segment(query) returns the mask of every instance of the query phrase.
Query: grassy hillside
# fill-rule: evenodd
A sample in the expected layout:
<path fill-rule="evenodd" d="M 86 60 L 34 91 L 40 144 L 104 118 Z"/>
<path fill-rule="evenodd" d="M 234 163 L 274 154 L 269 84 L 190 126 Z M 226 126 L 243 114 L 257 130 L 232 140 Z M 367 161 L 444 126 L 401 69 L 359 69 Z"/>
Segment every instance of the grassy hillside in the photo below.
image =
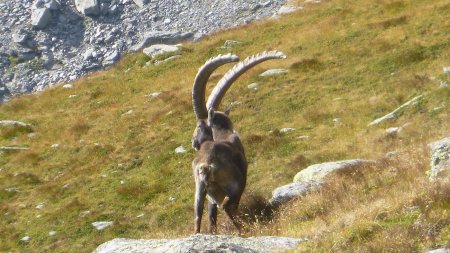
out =
<path fill-rule="evenodd" d="M 96 73 L 74 83 L 74 89 L 52 88 L 38 94 L 16 98 L 0 107 L 0 119 L 15 119 L 32 125 L 24 128 L 0 128 L 0 146 L 27 146 L 28 151 L 0 151 L 0 251 L 27 252 L 90 252 L 101 243 L 116 237 L 139 238 L 162 238 L 186 236 L 193 232 L 193 179 L 190 165 L 194 155 L 189 143 L 195 124 L 190 97 L 193 79 L 199 66 L 209 57 L 229 52 L 236 53 L 242 58 L 261 51 L 275 49 L 287 53 L 288 59 L 264 63 L 243 76 L 226 94 L 222 107 L 239 100 L 231 116 L 243 139 L 249 161 L 249 177 L 244 199 L 259 194 L 269 199 L 272 189 L 290 182 L 298 171 L 311 164 L 340 159 L 364 158 L 378 160 L 377 166 L 358 173 L 338 176 L 323 189 L 283 208 L 273 221 L 250 224 L 246 236 L 264 234 L 309 238 L 297 251 L 415 252 L 448 244 L 450 240 L 450 186 L 428 183 L 426 175 L 430 163 L 426 144 L 450 135 L 450 93 L 448 88 L 439 88 L 439 80 L 450 82 L 450 75 L 443 75 L 442 67 L 450 65 L 450 4 L 445 0 L 333 0 L 305 6 L 305 10 L 274 20 L 259 22 L 208 37 L 199 42 L 185 44 L 181 58 L 158 65 L 144 66 L 149 59 L 140 53 L 127 56 L 110 70 Z M 422 101 L 404 111 L 398 119 L 372 127 L 366 125 L 419 94 L 425 94 Z M 289 74 L 265 78 L 257 75 L 268 68 L 288 68 Z M 94 230 L 91 223 L 96 221 L 114 221 L 113 226 L 101 231 Z M 386 137 L 385 128 L 406 125 L 398 137 Z M 241 41 L 229 50 L 220 48 L 227 39 Z M 188 153 L 177 154 L 173 151 L 182 144 Z M 249 90 L 247 84 L 259 82 L 259 90 Z M 278 132 L 284 126 L 297 129 L 285 134 Z M 387 152 L 397 151 L 397 157 L 385 158 Z M 218 230 L 224 234 L 234 231 L 222 226 Z M 26 235 L 32 238 L 27 244 L 19 240 Z M 154 92 L 162 92 L 159 97 L 146 96 Z M 220 214 L 219 223 L 226 223 L 226 218 Z M 222 75 L 230 66 L 218 70 Z M 56 235 L 48 236 L 49 231 L 56 231 Z"/>

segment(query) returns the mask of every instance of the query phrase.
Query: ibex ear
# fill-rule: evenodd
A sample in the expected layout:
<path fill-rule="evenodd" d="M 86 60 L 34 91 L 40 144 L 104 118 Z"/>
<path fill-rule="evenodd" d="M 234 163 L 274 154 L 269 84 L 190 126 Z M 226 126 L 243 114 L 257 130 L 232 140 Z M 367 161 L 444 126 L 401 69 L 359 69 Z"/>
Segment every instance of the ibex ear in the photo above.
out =
<path fill-rule="evenodd" d="M 232 105 L 230 105 L 230 107 L 229 105 L 225 111 L 224 110 L 225 115 L 229 116 L 230 113 L 232 109 Z"/>
<path fill-rule="evenodd" d="M 215 110 L 214 108 L 210 108 L 208 111 L 208 124 L 210 127 L 215 114 Z"/>

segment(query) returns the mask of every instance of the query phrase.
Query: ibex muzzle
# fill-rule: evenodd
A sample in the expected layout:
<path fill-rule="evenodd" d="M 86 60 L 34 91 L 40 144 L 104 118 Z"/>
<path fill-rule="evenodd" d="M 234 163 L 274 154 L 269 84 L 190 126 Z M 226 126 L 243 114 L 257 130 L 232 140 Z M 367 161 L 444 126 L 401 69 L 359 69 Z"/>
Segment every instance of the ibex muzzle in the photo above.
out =
<path fill-rule="evenodd" d="M 241 197 L 246 186 L 247 170 L 247 162 L 243 146 L 239 136 L 234 130 L 232 122 L 229 117 L 229 112 L 219 112 L 215 110 L 219 105 L 224 95 L 233 82 L 250 68 L 266 60 L 281 58 L 287 58 L 282 52 L 272 51 L 255 55 L 237 64 L 223 76 L 211 93 L 206 104 L 205 101 L 205 90 L 208 79 L 215 69 L 227 63 L 239 61 L 238 57 L 234 55 L 220 55 L 209 60 L 200 68 L 195 79 L 192 95 L 194 111 L 197 119 L 197 125 L 192 138 L 192 145 L 198 152 L 192 164 L 196 187 L 195 194 L 195 233 L 200 233 L 201 221 L 205 199 L 208 198 L 209 227 L 210 233 L 216 233 L 217 227 L 217 210 L 220 205 L 240 232 L 241 224 L 235 217 Z"/>

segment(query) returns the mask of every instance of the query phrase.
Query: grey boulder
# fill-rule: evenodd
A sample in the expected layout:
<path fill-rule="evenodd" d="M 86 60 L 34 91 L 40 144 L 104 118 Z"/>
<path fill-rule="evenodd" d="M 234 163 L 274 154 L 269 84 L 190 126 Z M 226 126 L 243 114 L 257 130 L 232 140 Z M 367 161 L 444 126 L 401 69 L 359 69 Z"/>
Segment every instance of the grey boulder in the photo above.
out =
<path fill-rule="evenodd" d="M 294 178 L 294 182 L 306 182 L 310 181 L 319 182 L 323 182 L 326 177 L 330 174 L 336 172 L 342 172 L 351 170 L 362 166 L 366 166 L 374 163 L 374 161 L 357 159 L 352 160 L 346 160 L 316 164 L 310 166 L 296 174 Z"/>
<path fill-rule="evenodd" d="M 448 181 L 450 177 L 450 137 L 448 137 L 432 143 L 428 145 L 431 150 L 431 168 L 429 172 L 429 178 L 433 181 L 437 179 L 447 180 Z"/>
<path fill-rule="evenodd" d="M 244 238 L 235 236 L 223 235 L 204 235 L 199 234 L 184 238 L 177 239 L 143 240 L 138 240 L 117 238 L 102 244 L 93 253 L 126 253 L 138 252 L 143 253 L 174 253 L 203 252 L 226 252 L 249 253 L 255 253 L 259 252 L 263 253 L 287 251 L 296 247 L 302 243 L 302 239 L 282 237 L 277 237 L 269 236 Z"/>
<path fill-rule="evenodd" d="M 306 195 L 309 191 L 315 190 L 319 188 L 321 184 L 317 182 L 309 181 L 311 182 L 296 182 L 285 185 L 275 189 L 272 193 L 272 197 L 269 201 L 270 206 L 278 206 L 293 199 Z"/>

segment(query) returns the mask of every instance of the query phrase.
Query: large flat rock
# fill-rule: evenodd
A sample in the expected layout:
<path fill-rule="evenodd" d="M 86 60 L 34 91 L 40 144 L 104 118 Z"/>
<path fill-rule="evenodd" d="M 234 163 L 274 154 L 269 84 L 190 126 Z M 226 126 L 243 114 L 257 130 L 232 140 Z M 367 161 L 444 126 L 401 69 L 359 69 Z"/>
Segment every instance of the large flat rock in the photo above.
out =
<path fill-rule="evenodd" d="M 241 237 L 225 235 L 204 235 L 198 234 L 186 238 L 174 239 L 164 239 L 142 240 L 117 238 L 102 244 L 93 252 L 96 253 L 146 253 L 171 253 L 213 252 L 234 252 L 238 253 L 269 252 L 281 252 L 293 249 L 302 243 L 302 239 L 268 236 L 243 238 Z"/>

